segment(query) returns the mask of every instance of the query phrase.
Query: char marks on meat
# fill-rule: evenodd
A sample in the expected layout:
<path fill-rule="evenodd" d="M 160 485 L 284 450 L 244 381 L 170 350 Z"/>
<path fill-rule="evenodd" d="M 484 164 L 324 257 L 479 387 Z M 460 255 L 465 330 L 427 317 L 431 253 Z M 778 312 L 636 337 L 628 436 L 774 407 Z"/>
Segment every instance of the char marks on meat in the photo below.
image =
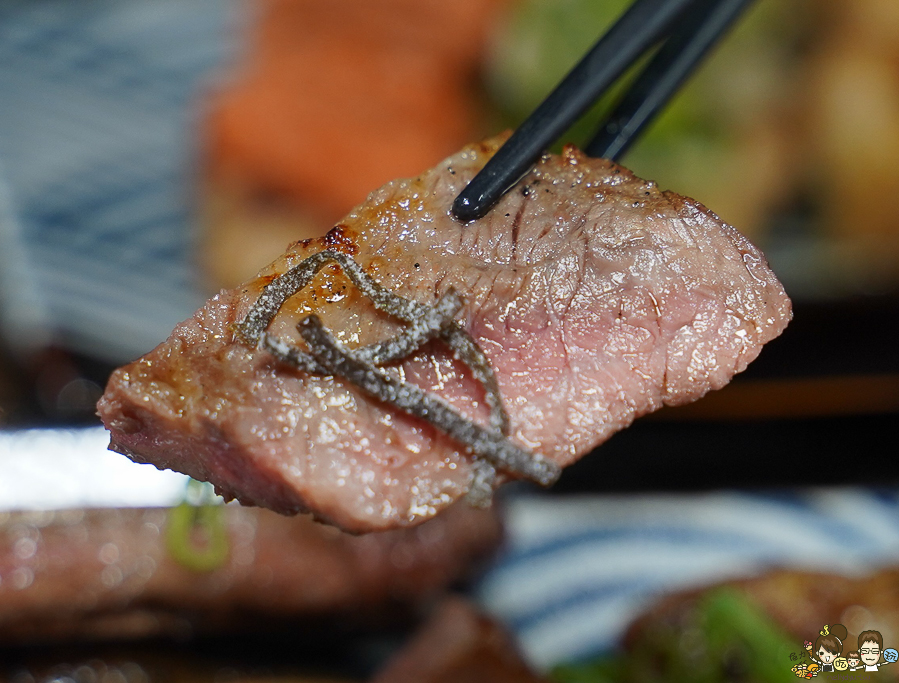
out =
<path fill-rule="evenodd" d="M 463 226 L 448 214 L 453 199 L 502 142 L 498 138 L 463 150 L 417 178 L 391 182 L 375 192 L 323 238 L 298 242 L 250 282 L 217 295 L 150 354 L 115 372 L 98 409 L 112 436 L 110 447 L 130 457 L 212 482 L 223 495 L 286 513 L 306 511 L 349 531 L 362 532 L 420 523 L 468 492 L 476 467 L 467 449 L 428 424 L 377 401 L 340 378 L 310 374 L 279 362 L 267 350 L 240 344 L 233 331 L 268 284 L 313 254 L 328 248 L 348 255 L 385 289 L 431 306 L 452 287 L 465 303 L 455 318 L 479 345 L 493 367 L 509 419 L 511 442 L 565 467 L 641 415 L 667 405 L 686 403 L 724 385 L 784 329 L 790 318 L 790 302 L 761 253 L 739 233 L 695 201 L 659 189 L 609 161 L 589 158 L 570 146 L 560 156 L 546 155 L 484 219 Z M 308 287 L 284 302 L 268 333 L 303 346 L 296 323 L 313 312 L 347 349 L 372 344 L 396 335 L 403 327 L 364 297 L 336 265 L 325 266 Z M 433 342 L 388 371 L 440 398 L 459 412 L 486 426 L 491 413 L 480 384 L 450 350 Z"/>

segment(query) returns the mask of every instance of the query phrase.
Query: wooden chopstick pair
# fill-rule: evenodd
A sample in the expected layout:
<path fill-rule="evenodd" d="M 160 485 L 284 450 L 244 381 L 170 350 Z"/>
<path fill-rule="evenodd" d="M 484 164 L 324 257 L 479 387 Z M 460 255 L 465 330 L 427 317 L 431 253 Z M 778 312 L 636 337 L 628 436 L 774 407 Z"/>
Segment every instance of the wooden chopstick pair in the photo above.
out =
<path fill-rule="evenodd" d="M 527 172 L 543 152 L 599 98 L 632 64 L 649 50 L 661 43 L 656 53 L 601 125 L 596 136 L 584 149 L 591 156 L 619 159 L 752 0 L 636 0 L 514 133 L 456 198 L 452 208 L 453 215 L 463 222 L 484 216 L 501 196 Z"/>

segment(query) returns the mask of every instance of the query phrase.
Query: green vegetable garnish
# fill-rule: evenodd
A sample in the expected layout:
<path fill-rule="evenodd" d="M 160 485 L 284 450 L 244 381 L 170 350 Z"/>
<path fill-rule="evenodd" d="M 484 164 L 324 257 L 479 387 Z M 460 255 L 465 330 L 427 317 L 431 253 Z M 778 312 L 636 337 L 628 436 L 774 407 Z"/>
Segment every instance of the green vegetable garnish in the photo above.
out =
<path fill-rule="evenodd" d="M 585 663 L 559 666 L 552 671 L 552 678 L 559 683 L 611 683 L 656 681 L 670 683 L 722 683 L 736 681 L 771 683 L 798 681 L 791 668 L 790 652 L 795 649 L 794 641 L 737 589 L 723 588 L 713 590 L 700 597 L 696 603 L 684 610 L 682 617 L 674 620 L 661 619 L 642 628 L 636 642 L 630 643 L 626 651 Z"/>
<path fill-rule="evenodd" d="M 168 551 L 177 562 L 184 567 L 197 572 L 209 572 L 222 567 L 228 558 L 229 544 L 225 523 L 223 506 L 216 502 L 216 498 L 211 486 L 195 480 L 189 479 L 184 501 L 169 511 L 166 538 Z"/>

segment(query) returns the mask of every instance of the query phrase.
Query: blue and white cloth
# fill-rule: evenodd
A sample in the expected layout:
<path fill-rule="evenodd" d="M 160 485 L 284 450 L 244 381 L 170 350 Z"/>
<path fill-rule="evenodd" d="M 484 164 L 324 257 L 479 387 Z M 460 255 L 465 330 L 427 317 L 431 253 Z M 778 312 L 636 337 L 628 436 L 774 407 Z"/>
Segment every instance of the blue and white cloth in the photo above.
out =
<path fill-rule="evenodd" d="M 516 633 L 527 656 L 539 668 L 600 655 L 615 647 L 630 622 L 663 594 L 727 580 L 753 576 L 778 567 L 856 575 L 899 562 L 899 491 L 841 488 L 760 494 L 725 492 L 698 494 L 649 494 L 566 496 L 531 495 L 511 498 L 507 505 L 507 548 L 495 567 L 483 578 L 478 592 L 481 603 Z"/>
<path fill-rule="evenodd" d="M 177 322 L 189 316 L 202 301 L 194 274 L 192 217 L 199 101 L 235 48 L 238 3 L 233 0 L 11 0 L 0 4 L 0 293 L 0 327 L 11 345 L 25 350 L 51 341 L 111 362 L 130 360 L 164 339 Z"/>

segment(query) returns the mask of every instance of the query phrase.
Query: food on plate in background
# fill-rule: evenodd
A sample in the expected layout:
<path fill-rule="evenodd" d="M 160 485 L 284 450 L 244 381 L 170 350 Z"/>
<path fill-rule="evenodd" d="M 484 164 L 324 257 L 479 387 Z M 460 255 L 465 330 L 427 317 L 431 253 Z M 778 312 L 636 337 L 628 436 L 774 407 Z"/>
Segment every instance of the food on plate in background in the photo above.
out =
<path fill-rule="evenodd" d="M 234 286 L 281 253 L 292 240 L 320 236 L 373 189 L 393 178 L 414 175 L 483 132 L 477 74 L 486 38 L 505 0 L 460 0 L 452 1 L 385 0 L 377 3 L 356 0 L 263 0 L 252 4 L 258 20 L 250 35 L 247 53 L 227 85 L 210 100 L 205 124 L 204 233 L 201 255 L 211 287 Z"/>
<path fill-rule="evenodd" d="M 561 156 L 547 155 L 484 218 L 462 226 L 448 214 L 453 198 L 503 142 L 498 137 L 467 148 L 414 179 L 388 182 L 323 238 L 301 241 L 244 286 L 219 294 L 147 356 L 115 372 L 98 409 L 111 435 L 111 448 L 135 459 L 213 482 L 223 495 L 286 513 L 310 510 L 319 518 L 351 531 L 363 532 L 421 523 L 472 490 L 480 496 L 508 476 L 526 476 L 545 484 L 553 478 L 549 467 L 567 466 L 644 413 L 697 399 L 743 370 L 791 319 L 790 301 L 762 256 L 745 238 L 697 202 L 659 189 L 607 160 L 590 159 L 571 146 Z M 406 333 L 333 264 L 299 293 L 289 286 L 306 267 L 305 259 L 330 248 L 386 288 L 425 308 L 455 293 L 465 301 L 459 323 L 441 322 L 434 332 L 459 329 L 479 345 L 493 369 L 511 426 L 506 440 L 504 420 L 486 427 L 492 395 L 472 379 L 489 372 L 434 344 L 424 346 L 395 370 L 370 369 L 362 382 L 351 382 L 320 354 L 314 359 L 328 371 L 281 362 L 302 354 L 296 325 L 310 332 L 313 312 L 338 341 L 325 354 L 340 353 L 340 344 L 369 345 Z M 412 390 L 441 397 L 446 408 L 470 419 L 455 426 L 417 419 L 445 409 L 409 410 Z M 487 445 L 515 451 L 518 464 L 487 450 Z M 362 349 L 342 358 L 342 366 L 360 365 Z M 373 400 L 371 382 L 395 384 Z"/>
<path fill-rule="evenodd" d="M 768 683 L 832 675 L 845 670 L 860 635 L 876 629 L 886 643 L 883 656 L 892 656 L 885 648 L 899 640 L 899 591 L 899 570 L 887 569 L 863 576 L 845 576 L 812 572 L 779 570 L 761 576 L 666 596 L 649 608 L 629 628 L 620 651 L 593 661 L 560 666 L 553 673 L 553 679 L 563 683 L 596 683 L 659 680 L 748 681 Z M 834 646 L 841 649 L 841 657 L 832 662 L 836 671 L 829 673 L 815 657 L 817 651 L 809 636 L 820 645 L 831 632 L 841 633 L 843 628 L 849 633 Z"/>
<path fill-rule="evenodd" d="M 789 657 L 791 643 L 788 635 L 741 593 L 726 588 L 700 592 L 688 609 L 669 619 L 656 617 L 668 604 L 671 598 L 665 598 L 631 628 L 621 652 L 603 657 L 593 661 L 559 666 L 553 671 L 553 679 L 561 683 L 604 683 L 608 681 L 633 682 L 648 680 L 681 681 L 703 680 L 710 683 L 741 680 L 757 683 L 774 683 L 795 680 Z"/>
<path fill-rule="evenodd" d="M 234 653 L 227 640 L 210 649 L 210 641 L 203 646 L 186 647 L 176 642 L 167 643 L 165 647 L 142 647 L 138 644 L 82 644 L 76 649 L 45 648 L 13 654 L 7 659 L 0 658 L 0 679 L 12 683 L 199 683 L 211 681 L 234 683 L 335 683 L 366 680 L 372 683 L 434 683 L 463 681 L 467 683 L 549 683 L 548 679 L 535 674 L 524 661 L 513 639 L 499 623 L 480 612 L 464 597 L 450 596 L 425 609 L 426 615 L 418 625 L 389 648 L 391 653 L 368 657 L 352 651 L 356 645 L 351 637 L 324 646 L 336 649 L 331 654 L 338 662 L 299 661 L 295 659 L 253 655 L 252 650 L 260 646 L 258 636 L 244 632 L 244 641 L 236 649 L 245 651 Z M 293 650 L 309 646 L 304 641 L 316 640 L 307 632 L 296 632 L 292 640 L 280 634 L 274 637 L 276 646 Z"/>
<path fill-rule="evenodd" d="M 467 576 L 475 564 L 489 556 L 500 540 L 498 513 L 457 504 L 443 516 L 416 528 L 356 538 L 303 517 L 286 518 L 265 510 L 220 505 L 196 508 L 197 521 L 171 528 L 185 510 L 176 508 L 81 510 L 34 512 L 0 512 L 0 639 L 4 644 L 82 640 L 113 640 L 158 637 L 185 637 L 193 633 L 241 631 L 262 624 L 301 618 L 308 624 L 336 619 L 359 624 L 417 608 Z"/>
<path fill-rule="evenodd" d="M 228 87 L 212 100 L 204 134 L 207 149 L 205 219 L 208 239 L 202 253 L 215 285 L 234 286 L 294 239 L 320 235 L 371 188 L 388 179 L 413 174 L 474 135 L 489 132 L 482 122 L 493 117 L 515 127 L 543 98 L 628 3 L 614 2 L 526 0 L 403 7 L 382 14 L 345 0 L 332 13 L 311 0 L 262 3 L 248 56 Z M 793 294 L 803 297 L 841 296 L 895 288 L 899 282 L 899 221 L 888 199 L 899 191 L 895 144 L 899 136 L 899 21 L 894 3 L 886 0 L 780 2 L 764 0 L 754 5 L 627 156 L 628 167 L 666 188 L 699 199 L 767 250 Z M 562 142 L 584 143 L 608 97 L 562 138 Z M 396 85 L 414 64 L 433 65 L 440 76 L 421 78 L 413 91 Z M 410 26 L 407 37 L 398 33 L 397 22 Z M 419 59 L 403 59 L 413 49 L 423 52 Z M 482 87 L 477 84 L 478 70 L 487 74 Z M 393 143 L 386 131 L 398 131 Z"/>
<path fill-rule="evenodd" d="M 826 298 L 895 291 L 899 286 L 899 216 L 890 200 L 899 190 L 899 28 L 899 5 L 891 0 L 781 2 L 757 1 L 623 160 L 633 170 L 667 188 L 700 200 L 759 244 L 769 256 L 794 298 Z M 487 95 L 511 126 L 517 126 L 625 7 L 627 2 L 523 0 L 510 5 L 506 20 L 500 24 L 487 66 Z M 563 141 L 586 142 L 613 94 L 563 137 Z"/>
<path fill-rule="evenodd" d="M 893 198 L 899 196 L 899 67 L 899 4 L 885 0 L 860 0 L 850 3 L 829 0 L 815 4 L 815 22 L 807 25 L 813 31 L 801 74 L 803 87 L 798 88 L 802 127 L 803 180 L 815 204 L 814 217 L 830 246 L 822 264 L 828 268 L 828 277 L 843 285 L 855 283 L 855 289 L 865 292 L 895 289 L 899 280 L 899 215 Z"/>
<path fill-rule="evenodd" d="M 754 240 L 763 239 L 771 212 L 779 208 L 792 183 L 795 142 L 785 121 L 792 110 L 780 97 L 783 81 L 790 77 L 791 52 L 800 28 L 799 11 L 785 3 L 756 2 L 628 153 L 623 162 L 641 176 L 654 180 L 662 187 L 698 199 Z M 510 6 L 507 20 L 498 27 L 486 69 L 487 93 L 511 126 L 517 126 L 539 103 L 568 70 L 629 5 L 629 0 L 606 1 L 576 0 L 560 3 L 549 0 L 522 0 Z M 600 117 L 623 88 L 620 83 L 562 137 L 563 141 L 585 144 L 595 133 Z"/>
<path fill-rule="evenodd" d="M 463 598 L 451 597 L 438 606 L 405 646 L 392 657 L 370 683 L 454 683 L 464 681 L 468 683 L 549 683 L 546 679 L 533 672 L 524 661 L 515 642 L 500 624 L 478 612 L 476 608 Z"/>

